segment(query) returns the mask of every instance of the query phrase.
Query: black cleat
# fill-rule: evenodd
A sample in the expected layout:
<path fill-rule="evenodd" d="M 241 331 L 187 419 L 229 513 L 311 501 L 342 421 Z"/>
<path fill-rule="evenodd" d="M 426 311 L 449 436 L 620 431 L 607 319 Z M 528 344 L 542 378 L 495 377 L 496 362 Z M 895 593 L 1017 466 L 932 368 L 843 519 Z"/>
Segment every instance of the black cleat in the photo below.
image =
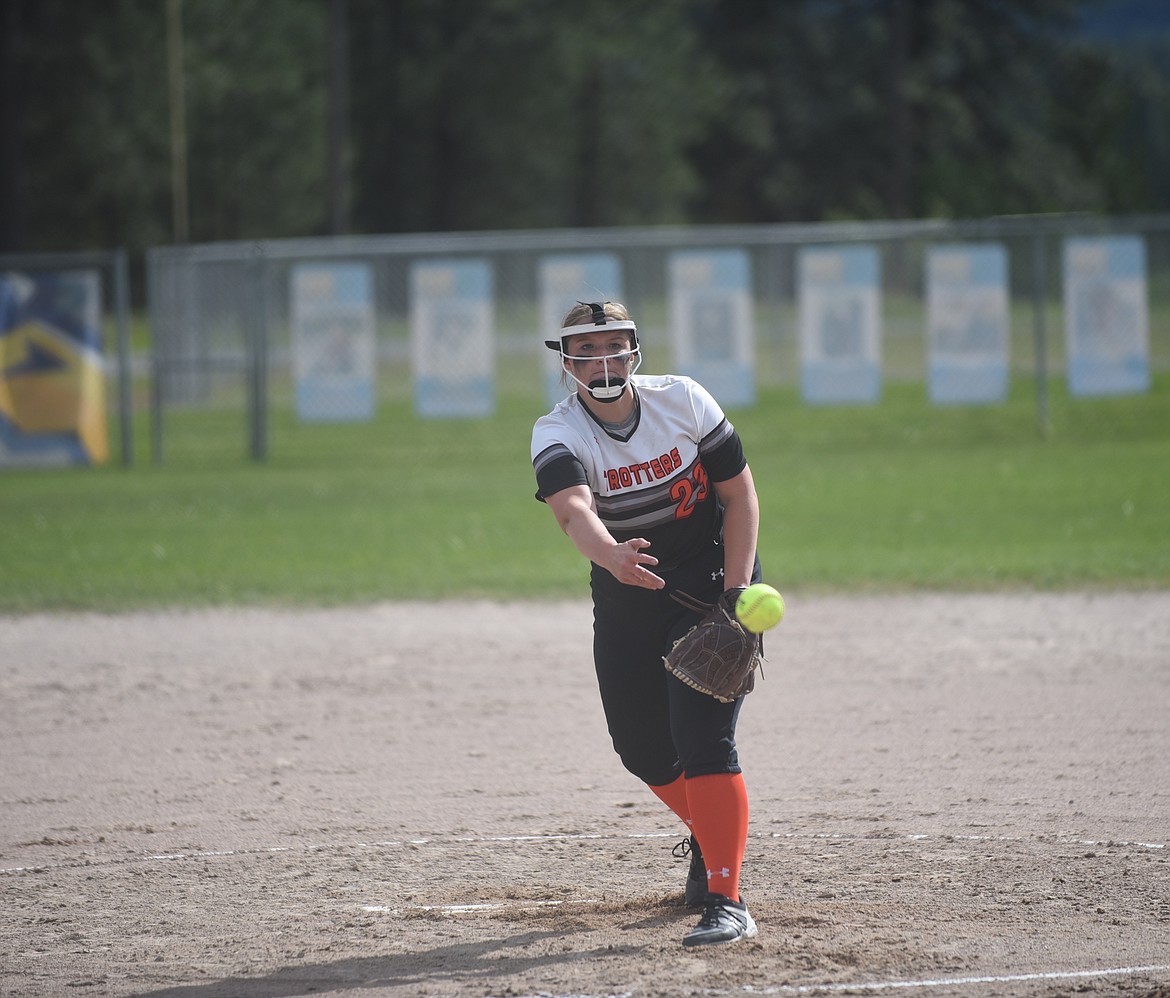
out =
<path fill-rule="evenodd" d="M 685 888 L 684 901 L 687 907 L 698 907 L 703 905 L 708 892 L 708 883 L 705 865 L 697 839 L 692 836 L 676 844 L 672 850 L 672 855 L 682 858 L 690 856 L 690 866 Z"/>
<path fill-rule="evenodd" d="M 706 896 L 703 914 L 697 926 L 683 938 L 682 945 L 688 947 L 727 943 L 754 937 L 757 933 L 757 928 L 744 903 L 733 901 L 723 895 L 711 893 Z"/>

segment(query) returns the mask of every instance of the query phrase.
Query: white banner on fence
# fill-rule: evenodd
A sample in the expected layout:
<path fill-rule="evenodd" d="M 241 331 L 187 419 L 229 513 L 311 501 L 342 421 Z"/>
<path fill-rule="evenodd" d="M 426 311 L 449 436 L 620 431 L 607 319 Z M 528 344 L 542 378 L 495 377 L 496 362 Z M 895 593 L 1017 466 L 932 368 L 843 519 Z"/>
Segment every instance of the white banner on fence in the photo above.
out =
<path fill-rule="evenodd" d="M 1064 246 L 1064 297 L 1069 391 L 1074 395 L 1101 395 L 1143 392 L 1150 388 L 1146 267 L 1144 241 L 1138 236 L 1066 239 Z"/>
<path fill-rule="evenodd" d="M 948 244 L 930 247 L 927 258 L 927 318 L 929 395 L 934 403 L 988 403 L 1002 401 L 1007 394 L 1009 362 L 1009 315 L 1007 281 L 1007 255 L 999 244 Z"/>
<path fill-rule="evenodd" d="M 620 263 L 616 255 L 605 253 L 583 253 L 545 256 L 540 263 L 540 341 L 557 339 L 564 315 L 578 302 L 622 301 L 622 277 Z M 541 348 L 546 399 L 551 407 L 571 393 L 564 383 L 563 372 L 559 355 L 550 350 Z"/>
<path fill-rule="evenodd" d="M 689 251 L 673 253 L 670 258 L 670 328 L 678 371 L 699 381 L 724 407 L 750 406 L 755 400 L 754 341 L 750 263 L 745 251 L 730 249 L 714 251 Z"/>
<path fill-rule="evenodd" d="M 291 315 L 295 410 L 301 421 L 357 421 L 373 419 L 376 406 L 376 336 L 370 267 L 365 264 L 310 263 L 297 265 L 291 273 Z"/>
<path fill-rule="evenodd" d="M 423 417 L 475 417 L 489 415 L 494 411 L 494 325 L 492 269 L 484 260 L 438 260 L 414 263 L 411 273 L 411 313 L 412 359 L 416 411 Z"/>
<path fill-rule="evenodd" d="M 881 392 L 880 261 L 875 246 L 830 246 L 801 249 L 798 259 L 799 330 L 802 396 L 809 403 L 864 403 L 878 401 Z"/>

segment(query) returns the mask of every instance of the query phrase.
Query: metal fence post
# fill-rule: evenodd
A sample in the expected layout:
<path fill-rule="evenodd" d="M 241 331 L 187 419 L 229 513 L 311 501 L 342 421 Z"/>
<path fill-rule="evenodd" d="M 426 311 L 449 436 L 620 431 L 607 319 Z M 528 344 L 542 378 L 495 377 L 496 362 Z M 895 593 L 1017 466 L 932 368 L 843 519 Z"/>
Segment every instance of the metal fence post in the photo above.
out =
<path fill-rule="evenodd" d="M 1046 322 L 1047 268 L 1045 237 L 1041 231 L 1033 236 L 1033 296 L 1036 381 L 1037 426 L 1041 437 L 1047 437 L 1050 429 L 1048 407 Z"/>
<path fill-rule="evenodd" d="M 128 468 L 134 464 L 132 422 L 133 418 L 132 383 L 133 374 L 130 344 L 129 321 L 129 279 L 127 251 L 121 248 L 114 254 L 114 297 L 119 375 L 119 403 L 122 464 Z"/>
<path fill-rule="evenodd" d="M 248 375 L 249 455 L 254 460 L 262 463 L 267 457 L 267 342 L 268 334 L 267 311 L 267 264 L 262 247 L 256 244 L 249 267 L 248 291 L 251 304 L 247 343 L 248 355 Z"/>
<path fill-rule="evenodd" d="M 164 323 L 160 321 L 161 304 L 160 280 L 160 268 L 166 265 L 159 250 L 150 249 L 147 258 L 147 301 L 151 327 L 151 369 L 150 392 L 151 434 L 151 460 L 153 465 L 161 466 L 163 462 L 163 429 L 164 379 L 167 373 L 163 358 Z"/>

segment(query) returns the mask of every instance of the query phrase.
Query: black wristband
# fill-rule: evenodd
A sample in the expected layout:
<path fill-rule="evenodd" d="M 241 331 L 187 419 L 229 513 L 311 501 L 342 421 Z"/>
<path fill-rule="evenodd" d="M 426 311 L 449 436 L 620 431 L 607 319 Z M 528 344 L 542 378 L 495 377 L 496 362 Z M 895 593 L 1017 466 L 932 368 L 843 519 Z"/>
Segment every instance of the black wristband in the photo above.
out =
<path fill-rule="evenodd" d="M 728 588 L 719 598 L 719 603 L 729 614 L 734 615 L 735 607 L 740 595 L 746 591 L 747 587 L 743 586 Z"/>

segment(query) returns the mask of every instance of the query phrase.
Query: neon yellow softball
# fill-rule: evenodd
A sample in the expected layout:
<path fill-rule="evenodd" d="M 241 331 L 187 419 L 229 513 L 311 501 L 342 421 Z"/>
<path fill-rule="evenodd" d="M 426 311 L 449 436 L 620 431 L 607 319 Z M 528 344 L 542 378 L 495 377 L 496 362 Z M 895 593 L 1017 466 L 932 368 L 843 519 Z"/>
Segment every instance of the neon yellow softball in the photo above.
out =
<path fill-rule="evenodd" d="M 785 604 L 782 595 L 772 586 L 762 583 L 758 583 L 748 587 L 738 598 L 735 608 L 736 616 L 745 629 L 753 633 L 761 633 L 777 625 L 785 614 Z"/>

